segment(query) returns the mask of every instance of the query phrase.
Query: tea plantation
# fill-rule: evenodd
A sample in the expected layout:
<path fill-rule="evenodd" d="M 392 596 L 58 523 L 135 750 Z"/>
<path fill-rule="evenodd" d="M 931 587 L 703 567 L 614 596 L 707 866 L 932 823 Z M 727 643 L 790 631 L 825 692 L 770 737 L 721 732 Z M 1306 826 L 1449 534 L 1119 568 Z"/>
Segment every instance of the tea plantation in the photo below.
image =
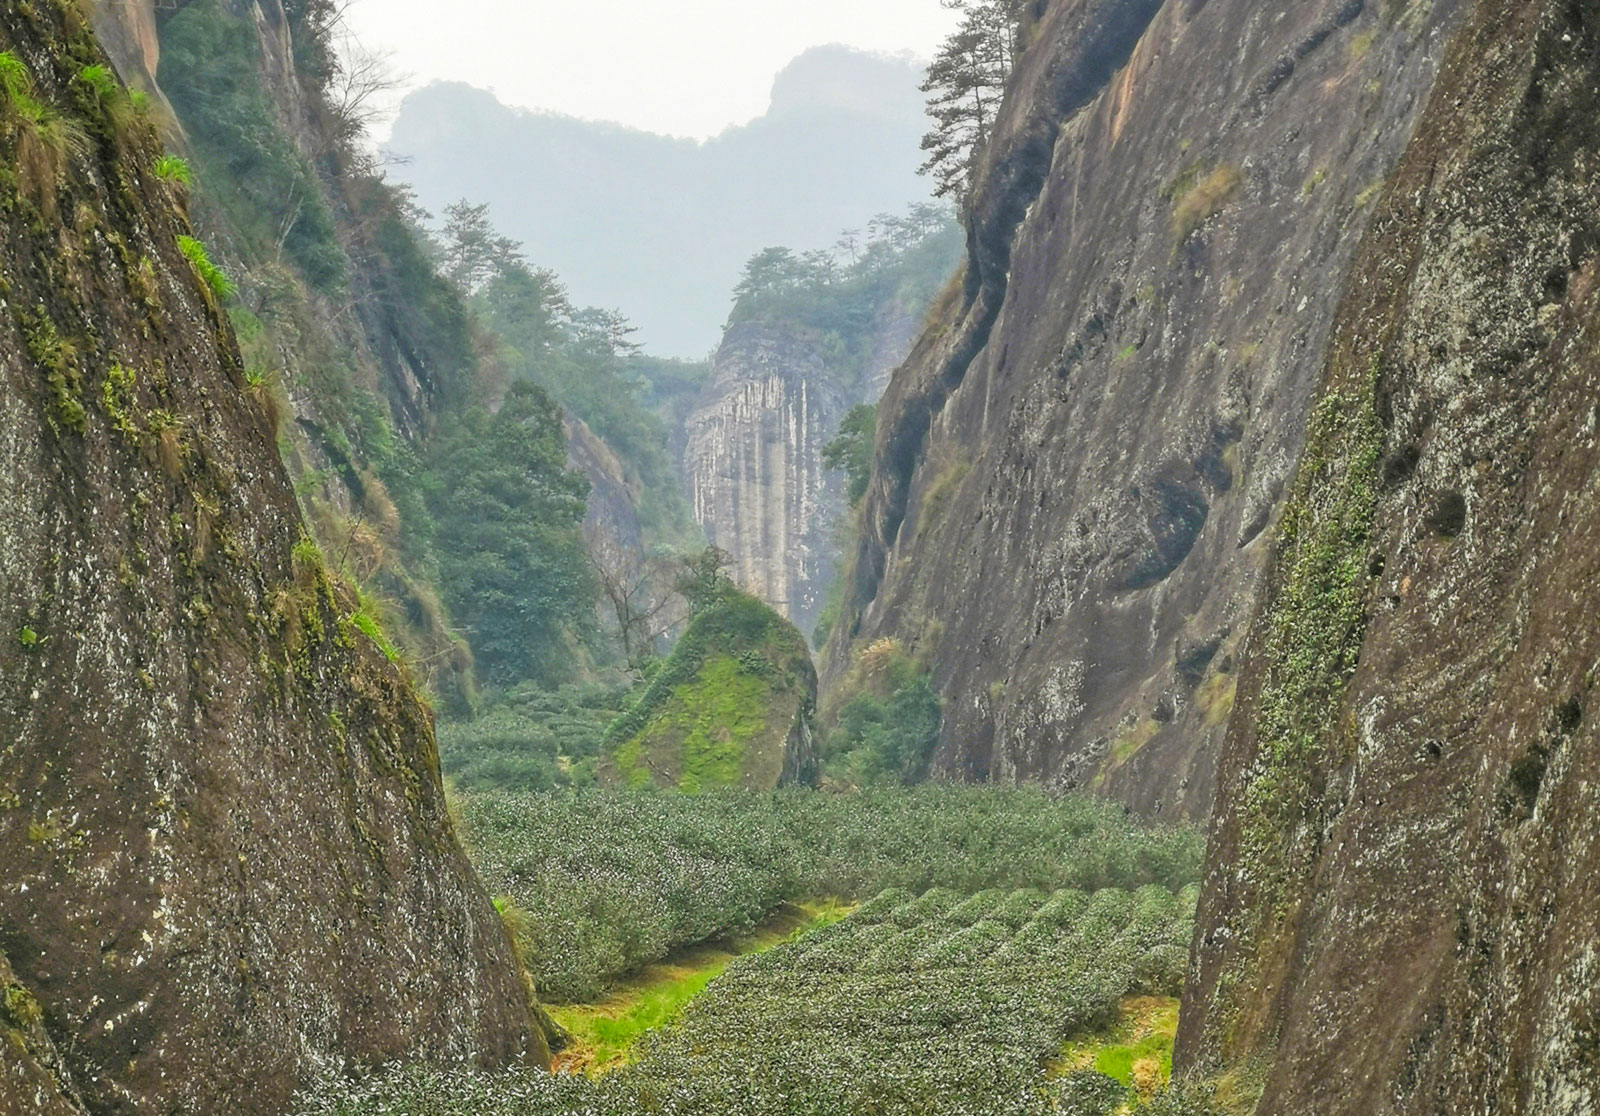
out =
<path fill-rule="evenodd" d="M 844 921 L 779 948 L 738 961 L 690 1005 L 679 1023 L 649 1036 L 635 1063 L 602 1077 L 527 1074 L 493 1077 L 416 1069 L 325 1089 L 303 1109 L 307 1116 L 538 1116 L 658 1113 L 682 1116 L 885 1116 L 902 1113 L 935 1116 L 1108 1116 L 1140 1102 L 1120 1082 L 1089 1071 L 1052 1077 L 1047 1068 L 1069 1039 L 1114 1023 L 1122 999 L 1135 994 L 1175 995 L 1182 985 L 1196 891 L 1150 884 L 1131 891 L 995 887 L 980 891 L 884 889 Z M 1197 1102 L 1162 1094 L 1138 1109 L 1153 1116 L 1202 1112 Z"/>
<path fill-rule="evenodd" d="M 790 900 L 828 897 L 857 902 L 892 886 L 920 894 L 936 887 L 962 895 L 1021 889 L 1181 888 L 1198 878 L 1203 843 L 1194 830 L 1140 826 L 1116 806 L 1078 796 L 1053 796 L 1039 789 L 934 785 L 837 795 L 800 790 L 762 794 L 732 791 L 695 795 L 603 790 L 473 794 L 459 802 L 463 835 L 486 885 L 501 899 L 539 993 L 555 1003 L 592 1000 L 617 978 L 680 948 L 749 930 Z"/>

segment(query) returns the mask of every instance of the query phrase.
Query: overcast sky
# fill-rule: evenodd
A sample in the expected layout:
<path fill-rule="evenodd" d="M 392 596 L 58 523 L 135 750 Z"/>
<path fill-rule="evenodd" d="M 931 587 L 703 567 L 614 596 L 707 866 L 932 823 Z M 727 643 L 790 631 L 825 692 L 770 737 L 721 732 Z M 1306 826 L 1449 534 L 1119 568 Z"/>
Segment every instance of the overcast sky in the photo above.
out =
<path fill-rule="evenodd" d="M 392 52 L 394 65 L 415 85 L 438 79 L 462 81 L 494 90 L 505 104 L 627 124 L 670 135 L 704 138 L 763 114 L 775 73 L 809 47 L 838 42 L 864 49 L 929 57 L 956 19 L 935 0 L 451 0 L 354 0 L 348 16 L 352 29 L 367 49 Z"/>

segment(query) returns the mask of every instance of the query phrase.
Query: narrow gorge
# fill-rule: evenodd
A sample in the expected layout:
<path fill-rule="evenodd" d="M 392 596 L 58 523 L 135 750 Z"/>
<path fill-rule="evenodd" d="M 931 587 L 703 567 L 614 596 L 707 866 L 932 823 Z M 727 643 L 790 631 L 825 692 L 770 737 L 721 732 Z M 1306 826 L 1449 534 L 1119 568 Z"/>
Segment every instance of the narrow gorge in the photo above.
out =
<path fill-rule="evenodd" d="M 466 1 L 455 17 L 327 0 L 0 0 L 0 1116 L 1412 1116 L 1595 1116 L 1600 1081 L 1600 5 L 1584 0 L 930 0 L 808 7 L 816 29 L 934 57 L 824 45 L 777 0 L 628 11 Z M 687 277 L 747 260 L 726 290 L 669 291 L 644 317 L 717 303 L 727 318 L 672 322 L 679 338 L 722 337 L 706 361 L 663 354 L 623 308 L 596 308 L 507 230 L 558 220 L 535 196 L 575 207 L 603 277 L 645 292 L 675 243 Z M 708 26 L 772 83 L 765 113 L 693 141 L 572 114 L 508 84 L 530 74 L 641 110 L 681 106 Z M 357 25 L 421 42 L 436 85 L 410 88 L 355 39 Z M 902 209 L 872 214 L 841 175 L 919 184 Z M 491 106 L 499 145 L 537 133 L 539 152 L 461 152 Z M 390 99 L 419 151 L 417 168 L 379 139 Z M 630 221 L 659 222 L 663 243 L 628 254 Z M 905 118 L 926 103 L 920 180 Z M 661 184 L 717 181 L 686 202 Z"/>

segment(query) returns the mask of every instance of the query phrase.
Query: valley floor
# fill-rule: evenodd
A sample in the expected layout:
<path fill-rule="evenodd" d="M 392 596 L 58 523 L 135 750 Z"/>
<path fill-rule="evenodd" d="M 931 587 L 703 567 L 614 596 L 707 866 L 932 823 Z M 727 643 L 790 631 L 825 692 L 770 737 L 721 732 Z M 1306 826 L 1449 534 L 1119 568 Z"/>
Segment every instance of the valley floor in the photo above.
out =
<path fill-rule="evenodd" d="M 1105 805 L 1036 791 L 937 787 L 844 796 L 806 793 L 687 796 L 621 792 L 468 797 L 463 803 L 464 829 L 541 988 L 592 988 L 549 1010 L 571 1037 L 554 1074 L 526 1072 L 497 1077 L 417 1066 L 394 1068 L 374 1078 L 331 1083 L 305 1100 L 305 1116 L 606 1116 L 650 1112 L 682 1116 L 977 1116 L 1106 1116 L 1125 1111 L 1174 1112 L 1164 1094 L 1197 894 L 1198 840 L 1185 830 L 1145 829 Z M 806 893 L 838 896 L 825 902 L 798 900 Z"/>

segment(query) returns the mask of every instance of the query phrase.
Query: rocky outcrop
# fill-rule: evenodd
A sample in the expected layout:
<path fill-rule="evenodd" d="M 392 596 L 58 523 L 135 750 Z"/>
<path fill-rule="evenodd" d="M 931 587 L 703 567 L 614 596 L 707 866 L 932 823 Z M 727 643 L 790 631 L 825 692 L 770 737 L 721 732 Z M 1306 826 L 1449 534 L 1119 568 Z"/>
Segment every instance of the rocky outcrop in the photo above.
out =
<path fill-rule="evenodd" d="M 695 616 L 637 704 L 608 729 L 602 775 L 608 782 L 640 788 L 659 785 L 694 792 L 732 785 L 758 791 L 816 782 L 819 767 L 812 724 L 817 699 L 817 678 L 804 637 L 793 625 L 752 597 L 725 585 Z"/>
<path fill-rule="evenodd" d="M 965 280 L 893 380 L 879 412 L 877 459 L 842 618 L 827 656 L 830 683 L 844 677 L 858 648 L 891 636 L 931 663 L 946 706 L 935 771 L 970 779 L 1043 778 L 1096 788 L 1146 812 L 1202 816 L 1211 807 L 1215 756 L 1233 703 L 1238 648 L 1266 559 L 1271 525 L 1300 449 L 1339 294 L 1382 184 L 1410 138 L 1461 2 L 1318 0 L 1283 8 L 1241 0 L 1063 0 L 1047 5 L 1016 75 L 973 192 Z"/>
<path fill-rule="evenodd" d="M 283 1112 L 298 1081 L 315 1068 L 408 1055 L 499 1065 L 546 1056 L 505 930 L 455 841 L 438 773 L 430 716 L 353 593 L 328 574 L 305 530 L 276 448 L 266 400 L 249 382 L 226 316 L 178 243 L 189 227 L 173 205 L 173 189 L 149 170 L 160 150 L 150 130 L 103 97 L 84 97 L 80 68 L 103 59 L 72 4 L 9 5 L 0 17 L 0 44 L 30 71 L 34 96 L 83 127 L 89 139 L 5 179 L 0 243 L 5 301 L 0 314 L 0 873 L 0 943 L 72 1082 L 90 1112 Z M 30 119 L 5 109 L 3 145 L 47 145 Z"/>
<path fill-rule="evenodd" d="M 585 540 L 597 560 L 620 566 L 645 548 L 644 533 L 639 517 L 641 490 L 631 480 L 623 463 L 614 451 L 583 422 L 568 415 L 563 422 L 570 467 L 586 477 L 590 484 L 584 527 Z"/>
<path fill-rule="evenodd" d="M 1222 770 L 1191 982 L 1179 1040 L 1179 1064 L 1197 1076 L 1224 1075 L 1261 1091 L 1256 1113 L 1592 1113 L 1600 1109 L 1600 697 L 1600 407 L 1600 12 L 1590 3 L 1484 0 L 1461 33 L 1404 161 L 1386 189 L 1348 285 L 1304 462 L 1293 490 L 1264 607 L 1251 630 Z"/>
<path fill-rule="evenodd" d="M 823 466 L 821 453 L 853 399 L 828 371 L 818 347 L 802 333 L 781 324 L 749 322 L 732 327 L 713 360 L 712 382 L 686 424 L 683 466 L 693 512 L 712 543 L 731 554 L 736 582 L 807 631 L 821 612 L 825 590 L 834 573 L 833 530 L 844 509 L 842 480 Z"/>

